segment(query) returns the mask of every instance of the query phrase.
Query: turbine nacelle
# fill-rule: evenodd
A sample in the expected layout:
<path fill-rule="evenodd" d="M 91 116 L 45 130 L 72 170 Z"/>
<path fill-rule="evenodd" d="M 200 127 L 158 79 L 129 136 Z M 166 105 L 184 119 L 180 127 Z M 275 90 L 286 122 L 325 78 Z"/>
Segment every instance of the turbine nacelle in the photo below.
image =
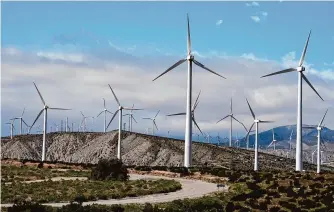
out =
<path fill-rule="evenodd" d="M 298 66 L 296 69 L 297 72 L 301 72 L 305 71 L 305 67 L 303 66 Z"/>
<path fill-rule="evenodd" d="M 260 123 L 262 121 L 255 119 L 254 122 L 256 123 Z"/>
<path fill-rule="evenodd" d="M 319 131 L 323 130 L 321 129 L 323 128 L 318 126 L 316 129 Z"/>
<path fill-rule="evenodd" d="M 187 55 L 186 59 L 190 61 L 194 60 L 194 56 L 190 54 L 188 55 Z"/>

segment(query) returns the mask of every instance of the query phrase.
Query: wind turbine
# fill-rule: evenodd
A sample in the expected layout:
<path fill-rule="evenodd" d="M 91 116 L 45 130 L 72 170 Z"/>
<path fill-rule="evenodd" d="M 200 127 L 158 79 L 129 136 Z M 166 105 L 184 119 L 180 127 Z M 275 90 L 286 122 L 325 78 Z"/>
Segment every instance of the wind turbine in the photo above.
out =
<path fill-rule="evenodd" d="M 133 110 L 130 110 L 130 113 L 123 115 L 124 116 L 129 116 L 129 132 L 132 132 L 132 120 L 134 120 L 137 124 L 137 122 L 134 117 L 133 114 Z M 132 107 L 133 109 L 134 107 L 134 103 Z"/>
<path fill-rule="evenodd" d="M 298 72 L 298 101 L 297 114 L 296 145 L 296 165 L 295 170 L 298 171 L 302 171 L 303 169 L 302 156 L 302 80 L 304 79 L 307 83 L 321 99 L 322 100 L 324 101 L 322 97 L 320 95 L 315 89 L 303 73 L 305 71 L 305 67 L 303 65 L 304 60 L 306 53 L 311 33 L 311 31 L 310 30 L 307 40 L 301 57 L 297 68 L 290 68 L 280 71 L 269 74 L 261 77 L 261 78 L 269 76 L 281 74 L 296 71 L 294 72 Z"/>
<path fill-rule="evenodd" d="M 313 127 L 307 126 L 302 128 L 305 128 L 312 129 L 316 128 L 318 133 L 317 138 L 317 173 L 320 173 L 321 158 L 320 153 L 321 155 L 320 151 L 321 139 L 321 132 L 323 128 L 322 124 L 328 111 L 328 109 L 327 109 L 323 117 L 319 123 L 317 127 Z M 313 161 L 313 157 L 312 155 L 312 159 Z"/>
<path fill-rule="evenodd" d="M 142 118 L 145 119 L 152 120 L 152 126 L 153 124 L 152 129 L 152 135 L 154 135 L 154 126 L 158 131 L 158 128 L 156 124 L 155 120 L 160 111 L 160 109 L 155 116 L 154 118 Z"/>
<path fill-rule="evenodd" d="M 188 62 L 188 68 L 187 89 L 186 111 L 186 120 L 185 139 L 184 166 L 186 167 L 190 167 L 192 163 L 192 154 L 191 156 L 192 148 L 192 115 L 191 111 L 192 97 L 192 63 L 214 74 L 226 79 L 226 78 L 213 71 L 194 59 L 194 57 L 191 53 L 191 47 L 190 30 L 189 17 L 187 13 L 187 25 L 188 29 L 187 38 L 187 55 L 186 59 L 182 59 L 177 62 L 153 80 L 154 81 L 160 77 L 178 66 L 186 61 Z"/>
<path fill-rule="evenodd" d="M 10 120 L 13 120 L 14 123 L 14 120 L 18 119 L 20 122 L 20 135 L 22 135 L 22 131 L 23 127 L 22 129 L 22 123 L 23 123 L 27 126 L 29 125 L 23 120 L 23 116 L 25 111 L 25 108 L 24 108 L 22 113 L 20 117 L 16 117 Z"/>
<path fill-rule="evenodd" d="M 191 118 L 193 122 L 196 126 L 198 130 L 199 130 L 202 135 L 203 135 L 203 134 L 197 123 L 195 119 L 195 109 L 196 109 L 199 102 L 198 100 L 201 93 L 201 91 L 200 91 L 196 99 L 196 100 L 191 109 Z M 184 112 L 180 113 L 179 113 L 167 115 L 167 116 L 171 116 L 186 115 L 186 113 Z"/>
<path fill-rule="evenodd" d="M 274 152 L 276 150 L 276 146 L 275 133 L 273 128 L 272 130 L 273 139 L 272 142 L 268 145 L 267 149 L 268 148 L 272 145 L 273 145 Z"/>
<path fill-rule="evenodd" d="M 99 117 L 104 111 L 104 132 L 106 132 L 106 114 L 107 112 L 111 114 L 114 114 L 112 113 L 108 110 L 106 109 L 106 105 L 105 100 L 106 99 L 102 98 L 104 103 L 104 109 L 96 116 Z"/>
<path fill-rule="evenodd" d="M 46 142 L 47 124 L 47 113 L 48 109 L 55 110 L 70 110 L 72 109 L 56 108 L 52 108 L 47 105 L 46 104 L 42 96 L 35 83 L 33 83 L 38 93 L 43 104 L 43 109 L 40 111 L 32 125 L 30 126 L 30 130 L 34 125 L 35 123 L 38 119 L 44 110 L 44 125 L 43 136 L 42 153 L 42 161 L 46 160 L 45 159 L 45 155 L 46 151 L 45 150 L 46 146 Z"/>
<path fill-rule="evenodd" d="M 257 171 L 258 169 L 258 124 L 261 123 L 270 123 L 273 121 L 265 121 L 257 119 L 256 118 L 254 113 L 247 99 L 246 97 L 246 100 L 248 105 L 253 118 L 254 118 L 254 122 L 251 126 L 247 134 L 247 137 L 255 124 L 255 147 L 254 145 L 255 152 L 254 167 L 254 171 Z"/>
<path fill-rule="evenodd" d="M 82 111 L 80 111 L 82 116 L 83 116 L 83 121 L 82 119 L 81 125 L 83 125 L 83 132 L 86 132 L 86 119 L 90 117 L 91 116 L 85 116 Z"/>
<path fill-rule="evenodd" d="M 14 129 L 13 119 L 9 119 L 13 121 L 12 122 L 4 123 L 10 125 L 10 131 L 11 135 L 10 133 L 11 140 L 13 137 L 13 131 L 15 128 Z"/>
<path fill-rule="evenodd" d="M 119 111 L 119 129 L 118 138 L 117 153 L 117 157 L 120 161 L 121 159 L 121 140 L 122 122 L 122 115 L 123 109 L 126 110 L 144 110 L 142 109 L 129 108 L 125 107 L 121 106 L 121 105 L 113 90 L 109 84 L 108 84 L 111 91 L 116 101 L 119 106 L 120 107 L 116 110 L 109 123 L 107 126 L 107 129 Z"/>
<path fill-rule="evenodd" d="M 290 152 L 292 148 L 292 141 L 293 129 L 292 130 L 292 131 L 290 135 L 290 139 L 289 137 L 290 141 L 290 147 L 289 145 Z"/>
<path fill-rule="evenodd" d="M 233 119 L 242 125 L 246 131 L 246 132 L 248 131 L 244 124 L 242 123 L 234 117 L 232 110 L 232 99 L 231 97 L 230 106 L 230 114 L 226 116 L 217 122 L 217 124 L 221 121 L 228 117 L 230 117 L 230 141 L 229 145 L 231 148 L 232 144 L 232 123 Z"/>

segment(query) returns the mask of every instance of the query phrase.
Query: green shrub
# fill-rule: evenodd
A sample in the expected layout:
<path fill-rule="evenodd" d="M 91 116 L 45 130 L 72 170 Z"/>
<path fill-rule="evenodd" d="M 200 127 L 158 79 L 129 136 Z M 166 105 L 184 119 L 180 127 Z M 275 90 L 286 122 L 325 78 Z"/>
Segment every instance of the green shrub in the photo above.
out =
<path fill-rule="evenodd" d="M 91 175 L 91 179 L 96 180 L 118 180 L 125 181 L 129 179 L 129 177 L 127 169 L 120 160 L 116 159 L 111 159 L 109 160 L 105 159 L 101 159 L 98 163 L 96 167 L 92 169 Z"/>

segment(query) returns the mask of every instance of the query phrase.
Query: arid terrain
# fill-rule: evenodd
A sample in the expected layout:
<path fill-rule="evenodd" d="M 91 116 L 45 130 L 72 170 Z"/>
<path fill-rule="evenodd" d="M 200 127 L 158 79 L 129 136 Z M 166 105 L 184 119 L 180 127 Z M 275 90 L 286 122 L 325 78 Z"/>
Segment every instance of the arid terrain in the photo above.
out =
<path fill-rule="evenodd" d="M 116 148 L 118 136 L 118 131 L 112 131 L 107 133 L 73 133 L 51 133 L 47 134 L 47 146 L 46 161 L 59 161 L 75 163 L 97 163 L 100 158 L 112 158 L 116 157 Z M 183 166 L 184 141 L 173 139 L 136 133 L 125 132 L 122 136 L 122 160 L 126 165 L 155 166 Z M 253 162 L 254 152 L 250 150 L 241 149 L 226 147 L 218 147 L 212 144 L 208 144 L 193 142 L 193 166 L 201 165 L 218 166 L 234 169 L 249 170 L 253 169 Z M 1 141 L 1 158 L 12 158 L 21 159 L 40 160 L 42 148 L 42 135 L 24 135 L 20 136 L 15 136 L 12 140 L 7 137 L 3 137 Z M 263 153 L 259 153 L 259 161 L 260 169 L 271 170 L 293 170 L 295 165 L 295 160 Z M 314 165 L 304 163 L 304 170 L 315 169 Z M 324 166 L 324 170 L 329 168 Z"/>

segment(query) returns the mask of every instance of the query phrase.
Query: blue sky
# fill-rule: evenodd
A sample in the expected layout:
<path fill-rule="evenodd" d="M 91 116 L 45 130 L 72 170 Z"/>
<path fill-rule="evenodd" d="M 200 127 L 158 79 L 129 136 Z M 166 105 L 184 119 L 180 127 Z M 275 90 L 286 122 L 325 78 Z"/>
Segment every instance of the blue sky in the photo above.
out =
<path fill-rule="evenodd" d="M 228 132 L 228 122 L 216 123 L 223 116 L 227 115 L 229 108 L 229 97 L 234 95 L 235 109 L 240 121 L 251 123 L 250 113 L 243 97 L 247 96 L 258 115 L 267 120 L 275 120 L 275 123 L 264 126 L 261 130 L 288 124 L 295 124 L 296 108 L 296 79 L 293 73 L 272 78 L 260 79 L 262 75 L 279 70 L 281 66 L 295 66 L 300 57 L 310 28 L 312 32 L 305 64 L 310 71 L 307 76 L 326 100 L 323 104 L 304 82 L 304 111 L 303 120 L 308 123 L 320 119 L 326 108 L 333 107 L 334 99 L 334 13 L 334 2 L 253 2 L 248 2 L 2 2 L 2 71 L 1 75 L 2 91 L 2 118 L 6 120 L 20 114 L 25 104 L 26 108 L 26 120 L 31 123 L 41 108 L 40 101 L 32 84 L 34 80 L 41 88 L 43 96 L 51 106 L 70 107 L 76 110 L 75 115 L 51 111 L 49 123 L 60 122 L 60 116 L 68 116 L 71 121 L 78 123 L 81 119 L 80 110 L 85 111 L 85 115 L 96 116 L 100 110 L 102 98 L 106 98 L 108 104 L 114 112 L 115 103 L 107 84 L 111 84 L 125 104 L 133 103 L 147 109 L 139 116 L 149 116 L 161 109 L 157 122 L 160 130 L 165 132 L 169 129 L 181 137 L 184 133 L 184 118 L 166 119 L 165 114 L 185 111 L 185 70 L 172 72 L 154 84 L 151 80 L 186 54 L 186 13 L 190 15 L 192 46 L 198 60 L 229 79 L 223 82 L 206 72 L 194 70 L 194 95 L 201 89 L 201 101 L 196 116 L 200 127 L 205 131 L 215 133 L 220 132 L 226 136 Z M 329 112 L 327 127 L 334 128 L 334 112 Z M 143 121 L 136 126 L 143 132 L 152 125 Z M 234 128 L 241 136 L 244 132 L 242 127 L 234 123 Z M 2 124 L 2 132 L 9 133 L 8 126 Z M 117 124 L 113 123 L 110 129 L 117 129 Z M 101 128 L 102 122 L 98 121 L 96 128 Z M 186 69 L 186 65 L 181 65 L 179 69 Z"/>
<path fill-rule="evenodd" d="M 176 53 L 181 53 L 185 51 L 185 29 L 186 13 L 189 12 L 194 50 L 201 52 L 217 51 L 226 53 L 230 55 L 238 55 L 251 52 L 259 57 L 277 60 L 290 51 L 297 51 L 298 58 L 302 49 L 309 30 L 313 30 L 308 57 L 310 63 L 320 66 L 333 61 L 334 49 L 334 13 L 334 2 L 280 2 L 258 2 L 258 6 L 246 6 L 246 2 L 2 2 L 2 43 L 3 47 L 14 46 L 24 49 L 34 48 L 51 49 L 55 43 L 54 37 L 62 38 L 73 35 L 82 29 L 101 39 L 101 46 L 107 46 L 107 39 L 116 45 L 127 46 L 154 44 L 156 48 L 167 49 Z M 90 47 L 97 46 L 95 42 L 87 40 L 79 44 Z M 259 16 L 260 21 L 256 23 L 251 17 Z M 220 26 L 215 25 L 218 20 L 224 20 Z"/>

